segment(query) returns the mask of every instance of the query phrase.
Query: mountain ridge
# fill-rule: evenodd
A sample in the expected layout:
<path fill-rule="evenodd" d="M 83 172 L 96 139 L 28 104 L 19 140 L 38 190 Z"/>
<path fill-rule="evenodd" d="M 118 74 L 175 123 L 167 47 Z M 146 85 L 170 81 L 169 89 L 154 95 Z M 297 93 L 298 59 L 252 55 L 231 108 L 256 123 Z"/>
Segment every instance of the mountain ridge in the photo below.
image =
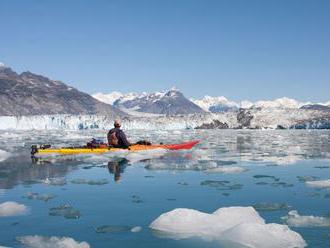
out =
<path fill-rule="evenodd" d="M 87 94 L 67 85 L 60 81 L 50 79 L 44 76 L 27 71 L 19 74 L 14 71 L 9 67 L 7 67 L 2 64 L 0 67 L 0 116 L 42 115 L 49 114 L 101 114 L 120 117 L 128 115 L 112 106 L 99 101 Z"/>

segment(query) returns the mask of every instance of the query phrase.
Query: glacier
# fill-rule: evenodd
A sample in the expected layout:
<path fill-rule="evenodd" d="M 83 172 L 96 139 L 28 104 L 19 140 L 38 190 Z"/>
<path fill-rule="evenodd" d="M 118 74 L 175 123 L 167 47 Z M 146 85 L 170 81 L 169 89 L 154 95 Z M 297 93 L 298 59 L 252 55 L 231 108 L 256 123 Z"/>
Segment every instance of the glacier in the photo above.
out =
<path fill-rule="evenodd" d="M 216 120 L 227 124 L 228 128 L 235 129 L 239 128 L 260 129 L 276 129 L 280 127 L 287 129 L 291 128 L 298 129 L 330 129 L 330 117 L 328 112 L 314 110 L 270 108 L 262 109 L 244 109 L 239 112 L 227 112 L 198 114 L 176 115 L 169 116 L 165 115 L 147 115 L 124 117 L 122 120 L 122 127 L 127 130 L 137 129 L 148 130 L 174 130 L 193 129 L 206 123 L 211 123 Z M 102 115 L 80 115 L 59 114 L 55 115 L 42 115 L 20 116 L 0 116 L 0 130 L 47 130 L 58 129 L 73 130 L 96 129 L 108 129 L 113 126 L 114 117 Z M 242 115 L 243 122 L 238 118 L 238 114 Z M 247 122 L 243 120 L 250 116 Z"/>

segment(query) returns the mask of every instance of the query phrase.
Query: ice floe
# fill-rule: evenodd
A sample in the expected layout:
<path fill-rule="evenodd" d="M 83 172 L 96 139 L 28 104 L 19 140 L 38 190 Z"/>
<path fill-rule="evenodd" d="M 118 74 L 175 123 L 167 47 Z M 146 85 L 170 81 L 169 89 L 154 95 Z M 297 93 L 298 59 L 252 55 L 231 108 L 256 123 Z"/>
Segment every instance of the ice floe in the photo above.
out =
<path fill-rule="evenodd" d="M 32 200 L 41 200 L 46 202 L 56 197 L 55 195 L 51 194 L 41 194 L 32 192 L 28 192 L 25 197 Z"/>
<path fill-rule="evenodd" d="M 140 232 L 142 229 L 142 227 L 138 226 L 133 226 L 135 227 L 129 226 L 122 226 L 108 225 L 104 225 L 102 226 L 98 226 L 100 227 L 95 228 L 95 232 L 98 233 L 115 233 L 130 232 L 137 233 L 135 232 Z"/>
<path fill-rule="evenodd" d="M 0 162 L 1 162 L 9 158 L 11 154 L 10 153 L 0 149 Z"/>
<path fill-rule="evenodd" d="M 219 173 L 230 174 L 239 173 L 247 171 L 247 169 L 243 167 L 235 166 L 220 166 L 218 167 L 205 170 L 206 173 Z"/>
<path fill-rule="evenodd" d="M 281 218 L 284 222 L 290 226 L 297 227 L 330 227 L 330 218 L 328 217 L 322 217 L 310 215 L 311 216 L 305 216 L 299 215 L 298 211 L 294 210 L 293 210 L 289 212 L 288 215 Z"/>
<path fill-rule="evenodd" d="M 206 213 L 191 209 L 179 208 L 161 215 L 150 224 L 150 228 L 166 235 L 170 238 L 179 239 L 194 237 L 199 237 L 206 240 L 216 240 L 223 244 L 242 245 L 245 247 L 262 248 L 283 248 L 281 247 L 292 248 L 304 247 L 307 245 L 301 236 L 296 232 L 290 230 L 288 226 L 273 223 L 267 224 L 252 207 L 229 207 L 225 208 L 220 208 L 212 214 Z"/>
<path fill-rule="evenodd" d="M 134 233 L 139 232 L 143 229 L 142 228 L 141 226 L 137 226 L 133 227 L 130 231 Z"/>
<path fill-rule="evenodd" d="M 107 184 L 110 182 L 106 179 L 99 179 L 95 180 L 83 179 L 74 179 L 70 181 L 72 182 L 70 183 L 76 184 L 80 184 L 97 185 L 102 185 Z"/>
<path fill-rule="evenodd" d="M 330 179 L 326 179 L 328 180 L 321 180 L 311 181 L 307 181 L 305 182 L 307 186 L 315 188 L 330 188 Z"/>
<path fill-rule="evenodd" d="M 218 190 L 238 190 L 243 188 L 243 185 L 239 183 L 232 182 L 225 180 L 205 180 L 200 183 L 201 186 L 208 186 L 214 188 L 215 188 Z"/>
<path fill-rule="evenodd" d="M 16 202 L 8 201 L 7 202 L 1 203 L 0 206 L 0 217 L 11 216 L 19 215 L 22 214 L 26 213 L 28 209 L 24 204 L 20 204 Z"/>
<path fill-rule="evenodd" d="M 262 202 L 264 203 L 258 203 L 253 205 L 254 209 L 256 209 L 258 211 L 268 211 L 285 210 L 289 208 L 290 207 L 286 204 L 282 203 L 268 203 Z"/>
<path fill-rule="evenodd" d="M 301 182 L 314 181 L 318 179 L 319 178 L 315 176 L 311 176 L 307 175 L 309 176 L 297 176 L 297 179 Z"/>
<path fill-rule="evenodd" d="M 79 210 L 73 208 L 71 205 L 67 204 L 65 204 L 55 207 L 49 209 L 49 215 L 52 216 L 61 216 L 67 219 L 76 219 L 80 218 L 81 215 Z"/>
<path fill-rule="evenodd" d="M 46 178 L 46 179 L 39 181 L 42 183 L 49 185 L 58 186 L 62 186 L 66 184 L 66 179 L 64 178 Z"/>
<path fill-rule="evenodd" d="M 26 247 L 29 248 L 90 248 L 90 245 L 86 242 L 81 242 L 77 241 L 72 238 L 68 237 L 55 237 L 57 236 L 48 237 L 36 235 L 32 236 L 31 234 L 31 236 L 27 236 L 17 237 L 17 240 Z"/>

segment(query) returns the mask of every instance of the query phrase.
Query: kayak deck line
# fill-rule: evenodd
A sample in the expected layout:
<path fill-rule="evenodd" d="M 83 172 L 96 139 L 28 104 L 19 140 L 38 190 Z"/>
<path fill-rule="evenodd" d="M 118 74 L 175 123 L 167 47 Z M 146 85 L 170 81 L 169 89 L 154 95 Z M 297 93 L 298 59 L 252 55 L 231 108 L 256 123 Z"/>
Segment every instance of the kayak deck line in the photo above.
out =
<path fill-rule="evenodd" d="M 81 147 L 77 147 L 49 148 L 37 148 L 36 146 L 32 146 L 31 156 L 36 157 L 50 155 L 65 155 L 88 154 L 99 154 L 120 151 L 129 151 L 127 152 L 144 151 L 157 149 L 176 150 L 185 150 L 190 149 L 200 142 L 199 140 L 194 140 L 196 141 L 192 141 L 176 144 L 164 144 L 146 145 L 142 145 L 138 144 L 132 145 L 127 149 L 110 147 L 95 148 Z"/>

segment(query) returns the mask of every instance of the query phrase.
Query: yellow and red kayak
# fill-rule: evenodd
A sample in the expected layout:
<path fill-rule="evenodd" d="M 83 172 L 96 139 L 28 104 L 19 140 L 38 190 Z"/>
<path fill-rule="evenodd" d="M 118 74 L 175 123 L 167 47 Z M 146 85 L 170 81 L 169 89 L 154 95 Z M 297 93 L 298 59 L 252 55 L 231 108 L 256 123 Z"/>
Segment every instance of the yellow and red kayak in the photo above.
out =
<path fill-rule="evenodd" d="M 200 141 L 196 140 L 197 141 L 192 141 L 176 144 L 162 144 L 142 145 L 138 144 L 132 145 L 127 149 L 109 147 L 99 148 L 75 147 L 51 148 L 45 148 L 41 147 L 37 148 L 36 146 L 32 147 L 31 155 L 36 158 L 41 157 L 57 155 L 68 155 L 91 154 L 101 154 L 114 152 L 119 151 L 126 151 L 131 152 L 151 150 L 156 149 L 179 150 L 190 149 L 194 147 Z"/>

